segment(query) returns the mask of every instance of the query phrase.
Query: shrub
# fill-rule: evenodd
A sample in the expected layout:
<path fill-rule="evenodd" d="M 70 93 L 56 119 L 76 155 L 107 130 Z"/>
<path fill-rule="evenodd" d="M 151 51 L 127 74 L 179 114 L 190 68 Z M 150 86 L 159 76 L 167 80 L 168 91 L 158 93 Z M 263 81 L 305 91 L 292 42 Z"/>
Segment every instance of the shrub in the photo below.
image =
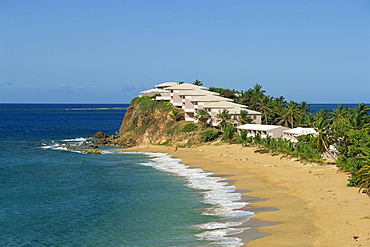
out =
<path fill-rule="evenodd" d="M 253 152 L 257 153 L 264 154 L 269 152 L 269 150 L 267 149 L 258 149 Z"/>
<path fill-rule="evenodd" d="M 178 121 L 182 119 L 183 117 L 179 109 L 176 108 L 174 109 L 170 112 L 170 116 L 171 116 L 173 120 Z"/>
<path fill-rule="evenodd" d="M 196 125 L 193 123 L 188 123 L 190 124 L 186 124 L 181 130 L 181 132 L 191 132 L 197 129 L 197 125 Z"/>
<path fill-rule="evenodd" d="M 214 129 L 207 129 L 207 130 L 201 133 L 201 137 L 204 142 L 206 142 L 214 140 L 223 132 L 218 131 L 220 130 Z"/>

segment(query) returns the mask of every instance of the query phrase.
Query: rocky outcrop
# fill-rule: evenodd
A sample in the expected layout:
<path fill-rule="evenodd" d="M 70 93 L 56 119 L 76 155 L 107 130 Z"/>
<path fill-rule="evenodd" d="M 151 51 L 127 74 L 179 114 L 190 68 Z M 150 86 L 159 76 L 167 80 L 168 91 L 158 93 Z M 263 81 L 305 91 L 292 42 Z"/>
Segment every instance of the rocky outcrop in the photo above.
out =
<path fill-rule="evenodd" d="M 88 138 L 100 139 L 104 139 L 109 137 L 110 136 L 102 132 L 98 132 L 96 133 L 92 136 L 88 136 Z"/>
<path fill-rule="evenodd" d="M 126 146 L 126 147 L 135 146 L 142 144 L 163 144 L 183 146 L 187 146 L 191 143 L 199 142 L 199 133 L 187 133 L 181 132 L 181 128 L 189 122 L 177 121 L 173 119 L 173 111 L 177 111 L 180 115 L 184 114 L 182 109 L 178 109 L 168 102 L 157 101 L 153 100 L 148 97 L 139 97 L 132 100 L 129 107 L 126 112 L 120 128 L 119 134 L 116 136 L 111 136 L 95 141 L 96 144 L 101 145 Z"/>

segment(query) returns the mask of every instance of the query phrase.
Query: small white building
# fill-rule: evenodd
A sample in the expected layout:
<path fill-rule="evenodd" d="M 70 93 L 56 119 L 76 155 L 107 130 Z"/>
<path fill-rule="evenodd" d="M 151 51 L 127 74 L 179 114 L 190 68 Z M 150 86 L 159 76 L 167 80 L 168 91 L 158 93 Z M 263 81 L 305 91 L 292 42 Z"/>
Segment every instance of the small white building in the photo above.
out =
<path fill-rule="evenodd" d="M 313 129 L 315 128 L 309 128 L 297 127 L 297 128 L 285 130 L 283 134 L 283 138 L 289 140 L 293 142 L 297 142 L 298 141 L 297 138 L 298 136 L 310 134 L 316 135 L 317 132 Z"/>
<path fill-rule="evenodd" d="M 278 138 L 283 136 L 284 131 L 290 129 L 285 127 L 276 125 L 271 125 L 251 124 L 246 124 L 237 127 L 238 130 L 242 130 L 244 129 L 248 131 L 248 136 L 252 136 L 253 137 L 258 133 L 260 134 L 262 138 L 267 138 L 265 137 L 270 136 L 273 138 Z"/>

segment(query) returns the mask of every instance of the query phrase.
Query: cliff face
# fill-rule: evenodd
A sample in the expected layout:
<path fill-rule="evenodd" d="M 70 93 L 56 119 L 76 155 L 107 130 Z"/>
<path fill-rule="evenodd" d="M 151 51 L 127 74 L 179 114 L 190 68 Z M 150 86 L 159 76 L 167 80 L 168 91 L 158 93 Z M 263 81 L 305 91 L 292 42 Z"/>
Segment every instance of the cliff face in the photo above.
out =
<path fill-rule="evenodd" d="M 186 146 L 190 143 L 199 143 L 199 132 L 195 131 L 192 133 L 186 133 L 181 131 L 182 127 L 189 123 L 184 121 L 174 121 L 173 111 L 177 112 L 180 116 L 184 115 L 183 110 L 175 107 L 171 104 L 167 102 L 159 102 L 146 97 L 139 97 L 132 100 L 129 107 L 126 112 L 121 126 L 119 135 L 110 140 L 111 144 L 122 146 L 134 146 L 142 144 L 164 144 Z"/>

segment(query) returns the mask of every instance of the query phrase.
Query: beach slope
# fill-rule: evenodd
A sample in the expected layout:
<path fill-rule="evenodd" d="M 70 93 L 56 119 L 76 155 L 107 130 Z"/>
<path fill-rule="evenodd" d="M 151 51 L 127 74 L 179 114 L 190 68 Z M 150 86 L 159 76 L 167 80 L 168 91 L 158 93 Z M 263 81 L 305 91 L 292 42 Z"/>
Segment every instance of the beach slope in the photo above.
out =
<path fill-rule="evenodd" d="M 233 175 L 227 178 L 233 180 L 237 189 L 250 191 L 244 194 L 252 200 L 247 210 L 255 211 L 257 215 L 250 220 L 251 231 L 247 231 L 239 236 L 247 246 L 360 246 L 370 246 L 370 200 L 365 194 L 357 192 L 357 188 L 346 187 L 348 175 L 339 171 L 335 165 L 327 165 L 303 164 L 296 161 L 266 154 L 254 154 L 254 148 L 248 148 L 237 145 L 202 146 L 195 148 L 180 148 L 176 150 L 170 147 L 153 145 L 144 145 L 123 150 L 130 151 L 153 152 L 167 153 L 182 160 L 183 163 L 193 167 L 198 167 L 204 170 L 214 172 L 219 175 Z M 253 200 L 254 196 L 266 200 Z M 269 207 L 271 210 L 262 210 Z"/>

